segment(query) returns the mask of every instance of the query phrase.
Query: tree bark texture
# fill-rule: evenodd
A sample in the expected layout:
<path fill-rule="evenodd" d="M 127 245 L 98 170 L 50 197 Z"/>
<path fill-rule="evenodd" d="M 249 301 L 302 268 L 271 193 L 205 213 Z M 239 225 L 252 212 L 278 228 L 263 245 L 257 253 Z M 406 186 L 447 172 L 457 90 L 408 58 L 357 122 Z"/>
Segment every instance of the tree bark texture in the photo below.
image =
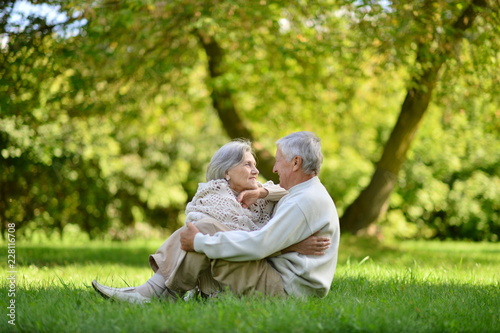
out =
<path fill-rule="evenodd" d="M 351 205 L 347 207 L 341 219 L 341 228 L 342 232 L 356 233 L 376 222 L 379 217 L 385 213 L 388 207 L 390 196 L 397 183 L 397 176 L 406 158 L 407 153 L 431 100 L 433 90 L 438 79 L 439 70 L 450 55 L 454 46 L 460 42 L 465 30 L 471 26 L 478 13 L 478 8 L 484 8 L 488 5 L 485 0 L 474 0 L 464 11 L 452 27 L 452 32 L 448 38 L 439 44 L 438 49 L 432 51 L 429 46 L 433 40 L 420 40 L 415 63 L 423 68 L 421 75 L 414 75 L 404 101 L 397 121 L 384 147 L 382 155 L 376 166 L 375 171 L 368 186 L 364 189 Z M 431 3 L 427 3 L 427 8 L 432 10 Z"/>
<path fill-rule="evenodd" d="M 246 138 L 252 142 L 261 174 L 268 180 L 272 180 L 277 184 L 279 181 L 278 176 L 272 172 L 274 164 L 274 157 L 262 144 L 255 140 L 254 136 L 248 128 L 236 109 L 230 89 L 225 85 L 215 83 L 216 79 L 220 77 L 224 74 L 223 64 L 224 60 L 224 51 L 212 36 L 205 34 L 198 30 L 195 33 L 207 56 L 208 62 L 208 67 L 211 83 L 211 93 L 212 103 L 221 121 L 222 125 L 229 137 L 233 139 L 242 138 Z"/>

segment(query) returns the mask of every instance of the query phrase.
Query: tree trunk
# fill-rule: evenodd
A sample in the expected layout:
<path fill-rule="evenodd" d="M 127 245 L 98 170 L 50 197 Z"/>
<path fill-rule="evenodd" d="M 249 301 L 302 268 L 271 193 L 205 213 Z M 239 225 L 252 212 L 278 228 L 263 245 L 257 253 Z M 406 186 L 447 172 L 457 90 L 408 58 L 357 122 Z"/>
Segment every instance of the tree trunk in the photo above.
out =
<path fill-rule="evenodd" d="M 384 148 L 382 156 L 377 165 L 369 185 L 362 191 L 358 197 L 346 210 L 341 219 L 341 230 L 345 232 L 356 233 L 373 223 L 386 212 L 391 194 L 396 185 L 397 176 L 401 167 L 405 160 L 410 145 L 427 109 L 432 96 L 432 92 L 437 81 L 440 68 L 450 54 L 454 46 L 459 43 L 465 30 L 471 26 L 477 14 L 477 8 L 488 6 L 485 0 L 474 0 L 465 10 L 453 26 L 452 35 L 433 52 L 428 48 L 432 41 L 422 41 L 419 46 L 416 60 L 416 64 L 424 68 L 423 72 L 420 76 L 415 75 L 412 80 L 405 99 L 402 106 L 397 122 Z"/>
<path fill-rule="evenodd" d="M 229 88 L 225 85 L 214 83 L 215 79 L 225 74 L 223 69 L 224 53 L 222 49 L 213 37 L 196 30 L 195 32 L 208 58 L 208 68 L 211 81 L 211 96 L 214 109 L 216 110 L 224 128 L 229 137 L 233 139 L 242 138 L 248 139 L 252 142 L 261 174 L 267 179 L 278 183 L 278 176 L 272 172 L 274 164 L 274 156 L 266 150 L 260 142 L 256 141 L 250 130 L 246 127 L 244 122 L 238 113 L 234 104 L 232 94 Z"/>

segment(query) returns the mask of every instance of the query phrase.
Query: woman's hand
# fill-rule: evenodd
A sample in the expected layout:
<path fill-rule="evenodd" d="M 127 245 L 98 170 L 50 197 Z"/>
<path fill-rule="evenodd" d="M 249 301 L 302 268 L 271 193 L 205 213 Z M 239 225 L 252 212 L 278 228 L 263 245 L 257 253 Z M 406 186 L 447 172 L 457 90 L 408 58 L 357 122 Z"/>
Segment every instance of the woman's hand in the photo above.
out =
<path fill-rule="evenodd" d="M 331 241 L 329 237 L 321 236 L 317 236 L 315 234 L 302 241 L 292 245 L 286 248 L 281 251 L 282 253 L 293 252 L 297 252 L 301 254 L 308 255 L 323 255 L 327 249 L 331 246 Z"/>
<path fill-rule="evenodd" d="M 267 196 L 269 192 L 264 188 L 263 187 L 259 187 L 259 188 L 252 190 L 245 190 L 241 192 L 240 193 L 237 198 L 237 201 L 240 202 L 243 208 L 248 208 L 255 203 L 258 199 L 263 198 Z"/>

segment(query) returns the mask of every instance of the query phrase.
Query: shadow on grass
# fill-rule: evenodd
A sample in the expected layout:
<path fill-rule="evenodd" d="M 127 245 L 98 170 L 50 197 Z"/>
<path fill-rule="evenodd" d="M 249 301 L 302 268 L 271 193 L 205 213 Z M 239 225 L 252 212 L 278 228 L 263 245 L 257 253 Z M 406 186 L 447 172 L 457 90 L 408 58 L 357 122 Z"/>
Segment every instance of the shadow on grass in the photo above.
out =
<path fill-rule="evenodd" d="M 394 265 L 408 266 L 416 262 L 429 266 L 439 266 L 445 263 L 451 265 L 473 264 L 496 265 L 500 265 L 500 246 L 492 243 L 458 243 L 450 241 L 438 242 L 440 241 L 425 241 L 414 243 L 410 246 L 406 246 L 404 241 L 393 244 L 386 244 L 375 238 L 346 235 L 342 238 L 339 250 L 339 263 L 351 262 L 352 263 L 360 262 L 369 257 L 370 261 Z"/>
<path fill-rule="evenodd" d="M 87 247 L 79 246 L 73 248 L 69 246 L 62 247 L 22 245 L 24 246 L 18 246 L 16 259 L 19 266 L 27 266 L 34 265 L 38 267 L 51 267 L 73 265 L 110 264 L 121 264 L 129 266 L 144 267 L 148 267 L 148 256 L 156 251 L 148 247 L 137 247 L 133 248 L 123 247 Z"/>
<path fill-rule="evenodd" d="M 406 249 L 397 245 L 388 245 L 372 238 L 350 237 L 344 236 L 341 242 L 339 250 L 339 266 L 347 262 L 358 263 L 368 258 L 371 261 L 382 264 L 406 266 L 413 265 L 417 262 L 427 266 L 439 266 L 445 263 L 452 265 L 470 265 L 481 264 L 496 265 L 500 264 L 500 247 L 470 246 L 464 249 L 454 247 L 452 243 L 434 243 L 429 247 L 427 242 L 422 246 Z M 18 265 L 23 266 L 51 267 L 71 265 L 116 264 L 139 267 L 148 266 L 148 256 L 156 251 L 157 247 L 161 246 L 161 241 L 151 241 L 151 246 L 137 246 L 126 243 L 111 244 L 100 243 L 92 243 L 76 246 L 51 244 L 37 245 L 25 244 L 17 246 L 17 254 L 16 258 Z"/>
<path fill-rule="evenodd" d="M 134 246 L 127 243 L 93 243 L 91 242 L 87 245 L 80 245 L 75 246 L 55 244 L 25 244 L 17 246 L 17 261 L 18 265 L 23 266 L 51 267 L 73 265 L 112 264 L 118 264 L 137 267 L 141 267 L 148 266 L 148 256 L 156 251 L 156 246 L 161 246 L 161 241 L 156 241 L 150 246 Z M 365 239 L 352 237 L 345 240 L 341 245 L 339 255 L 339 262 L 343 262 L 346 258 L 350 257 L 354 260 L 361 259 L 368 255 L 373 260 L 392 258 L 398 255 L 398 249 L 386 246 L 373 239 Z"/>

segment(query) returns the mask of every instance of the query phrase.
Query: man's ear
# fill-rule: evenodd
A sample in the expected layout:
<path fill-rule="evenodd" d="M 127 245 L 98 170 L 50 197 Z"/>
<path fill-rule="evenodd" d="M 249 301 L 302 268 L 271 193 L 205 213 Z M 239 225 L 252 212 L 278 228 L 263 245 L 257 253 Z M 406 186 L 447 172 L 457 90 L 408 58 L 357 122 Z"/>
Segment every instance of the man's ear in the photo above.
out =
<path fill-rule="evenodd" d="M 295 156 L 292 160 L 292 169 L 293 171 L 297 171 L 301 169 L 303 160 L 302 159 L 300 156 Z"/>

